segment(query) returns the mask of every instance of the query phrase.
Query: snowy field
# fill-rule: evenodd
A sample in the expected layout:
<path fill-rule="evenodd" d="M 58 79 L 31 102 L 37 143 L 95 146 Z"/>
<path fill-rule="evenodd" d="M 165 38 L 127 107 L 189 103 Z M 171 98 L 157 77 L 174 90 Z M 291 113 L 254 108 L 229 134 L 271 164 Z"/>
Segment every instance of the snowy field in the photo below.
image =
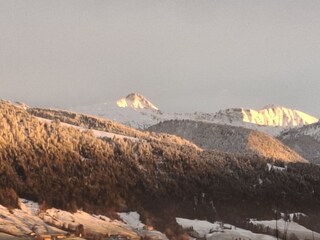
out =
<path fill-rule="evenodd" d="M 168 238 L 162 233 L 158 231 L 147 229 L 148 227 L 140 221 L 140 215 L 136 212 L 130 212 L 126 213 L 118 213 L 119 216 L 123 222 L 124 222 L 137 232 L 139 233 L 139 236 L 144 236 L 150 237 L 155 240 L 167 240 Z"/>
<path fill-rule="evenodd" d="M 247 230 L 239 228 L 235 226 L 228 224 L 223 224 L 219 222 L 211 223 L 207 221 L 199 220 L 192 220 L 181 218 L 176 218 L 177 223 L 187 230 L 191 236 L 199 238 L 204 238 L 208 240 L 225 240 L 229 239 L 236 240 L 234 239 L 249 240 L 275 240 L 276 238 L 272 236 L 263 234 L 257 234 Z M 279 231 L 282 233 L 287 230 L 287 237 L 290 237 L 290 235 L 295 234 L 298 238 L 303 240 L 308 239 L 320 240 L 320 234 L 312 231 L 302 226 L 295 222 L 287 222 L 280 218 L 277 223 Z M 252 223 L 256 225 L 261 225 L 272 229 L 276 229 L 276 220 L 264 221 L 259 221 L 251 220 Z M 291 217 L 292 220 L 292 214 Z"/>
<path fill-rule="evenodd" d="M 140 216 L 137 212 L 117 213 L 122 221 L 112 220 L 105 216 L 89 214 L 83 211 L 78 211 L 74 213 L 67 212 L 59 209 L 52 208 L 41 212 L 37 203 L 23 199 L 19 199 L 21 209 L 14 209 L 10 210 L 0 205 L 0 240 L 15 240 L 22 239 L 33 234 L 48 234 L 67 233 L 60 229 L 74 228 L 80 224 L 83 225 L 86 233 L 102 235 L 108 233 L 125 235 L 133 239 L 138 239 L 142 236 L 152 237 L 154 239 L 167 240 L 167 238 L 163 233 L 153 230 L 151 226 L 147 226 L 141 222 Z M 254 240 L 275 240 L 275 237 L 263 234 L 257 234 L 248 230 L 242 229 L 232 225 L 219 222 L 211 223 L 207 221 L 199 220 L 192 220 L 181 218 L 176 218 L 177 223 L 183 227 L 189 234 L 193 238 L 205 238 L 209 240 L 225 240 L 229 239 Z M 320 240 L 320 233 L 314 233 L 310 230 L 292 221 L 288 222 L 281 219 L 277 223 L 280 232 L 287 231 L 287 236 L 294 234 L 300 239 L 311 239 Z M 260 225 L 274 229 L 276 228 L 276 220 L 264 221 L 250 220 L 254 225 Z"/>
<path fill-rule="evenodd" d="M 275 240 L 276 238 L 266 235 L 260 234 L 256 234 L 250 231 L 235 227 L 229 224 L 222 224 L 218 222 L 214 223 L 211 223 L 207 221 L 197 220 L 192 220 L 181 218 L 176 218 L 177 223 L 185 229 L 189 229 L 192 235 L 196 235 L 193 237 L 204 238 L 210 240 L 226 240 L 232 239 L 251 240 Z"/>
<path fill-rule="evenodd" d="M 107 234 L 105 233 L 126 235 L 132 239 L 138 239 L 140 238 L 137 233 L 132 230 L 129 226 L 122 222 L 112 220 L 107 217 L 99 215 L 92 215 L 82 211 L 77 211 L 76 213 L 72 213 L 53 208 L 45 211 L 40 211 L 37 203 L 23 199 L 20 199 L 20 205 L 21 209 L 16 209 L 10 210 L 0 205 L 0 233 L 1 231 L 0 239 L 18 239 L 22 237 L 30 236 L 32 234 L 62 234 L 67 232 L 61 230 L 61 228 L 74 228 L 80 224 L 84 225 L 85 232 L 95 234 Z M 10 238 L 3 234 L 8 234 L 19 238 Z"/>
<path fill-rule="evenodd" d="M 78 225 L 83 225 L 85 233 L 91 235 L 103 235 L 107 234 L 124 235 L 134 240 L 140 239 L 140 236 L 145 236 L 160 240 L 167 240 L 166 236 L 160 232 L 150 229 L 143 224 L 140 220 L 140 216 L 137 212 L 119 213 L 119 216 L 122 221 L 116 220 L 112 220 L 106 216 L 90 214 L 83 211 L 79 211 L 72 213 L 58 209 L 53 208 L 41 211 L 37 203 L 24 199 L 19 199 L 20 209 L 16 209 L 10 210 L 0 205 L 0 240 L 11 240 L 24 239 L 29 236 L 33 235 L 56 234 L 66 234 L 66 232 L 60 229 L 65 229 L 74 230 Z M 67 238 L 76 240 L 82 238 Z"/>
<path fill-rule="evenodd" d="M 302 226 L 295 222 L 289 222 L 282 220 L 284 219 L 280 219 L 276 222 L 276 220 L 260 221 L 255 221 L 251 220 L 252 223 L 256 225 L 260 225 L 271 228 L 272 229 L 276 229 L 276 225 L 277 223 L 278 228 L 281 233 L 287 232 L 287 236 L 291 236 L 289 235 L 294 234 L 300 239 L 309 239 L 320 240 L 320 234 L 312 231 Z"/>

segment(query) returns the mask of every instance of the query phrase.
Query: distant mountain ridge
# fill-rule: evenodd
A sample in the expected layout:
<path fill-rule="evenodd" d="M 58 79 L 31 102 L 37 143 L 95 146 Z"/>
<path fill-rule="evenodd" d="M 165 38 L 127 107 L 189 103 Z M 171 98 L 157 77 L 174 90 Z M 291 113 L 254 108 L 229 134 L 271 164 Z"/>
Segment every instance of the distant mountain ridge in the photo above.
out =
<path fill-rule="evenodd" d="M 229 109 L 220 111 L 212 117 L 212 121 L 218 120 L 219 121 L 229 121 L 229 123 L 236 121 L 241 121 L 245 123 L 250 123 L 262 126 L 283 127 L 294 127 L 301 126 L 314 123 L 319 121 L 319 119 L 307 114 L 297 110 L 291 109 L 285 107 L 273 105 L 268 105 L 260 110 L 237 108 Z"/>
<path fill-rule="evenodd" d="M 303 112 L 296 110 L 275 105 L 269 105 L 259 110 L 240 108 L 233 108 L 222 110 L 216 113 L 204 113 L 200 112 L 188 113 L 169 113 L 158 110 L 159 108 L 142 95 L 137 93 L 130 93 L 127 97 L 119 99 L 118 101 L 72 108 L 75 111 L 91 114 L 110 119 L 135 128 L 145 129 L 162 121 L 171 120 L 183 120 L 181 119 L 208 122 L 234 126 L 239 126 L 260 131 L 276 137 L 284 130 L 288 128 L 293 128 L 314 123 L 319 121 L 319 119 Z"/>

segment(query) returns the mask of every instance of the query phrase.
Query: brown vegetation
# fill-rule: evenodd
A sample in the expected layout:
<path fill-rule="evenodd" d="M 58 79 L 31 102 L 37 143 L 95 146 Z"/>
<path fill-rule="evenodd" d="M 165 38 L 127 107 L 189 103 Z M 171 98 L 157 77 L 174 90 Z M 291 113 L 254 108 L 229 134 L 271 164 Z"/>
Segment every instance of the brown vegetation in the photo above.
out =
<path fill-rule="evenodd" d="M 164 121 L 149 128 L 149 130 L 159 132 L 164 132 L 182 137 L 192 142 L 202 148 L 208 150 L 214 150 L 236 154 L 243 154 L 247 155 L 252 154 L 283 161 L 290 162 L 307 162 L 304 158 L 294 151 L 280 142 L 279 140 L 261 132 L 245 128 L 198 121 L 184 120 L 172 120 L 168 121 Z"/>
<path fill-rule="evenodd" d="M 320 168 L 310 164 L 296 163 L 288 164 L 286 171 L 268 170 L 266 163 L 273 160 L 255 156 L 240 156 L 215 152 L 201 151 L 195 148 L 191 144 L 179 144 L 172 141 L 161 140 L 160 135 L 140 141 L 132 141 L 124 139 L 100 139 L 94 136 L 91 131 L 81 132 L 75 128 L 62 125 L 59 121 L 47 122 L 41 121 L 23 109 L 6 102 L 0 102 L 0 204 L 17 206 L 17 196 L 37 201 L 44 207 L 52 206 L 70 210 L 81 208 L 87 211 L 103 213 L 118 211 L 138 210 L 146 223 L 174 235 L 182 235 L 173 217 L 205 218 L 209 220 L 223 219 L 231 223 L 247 217 L 273 216 L 272 207 L 277 201 L 284 210 L 297 210 L 316 213 L 320 202 Z M 142 134 L 150 134 L 138 131 Z"/>

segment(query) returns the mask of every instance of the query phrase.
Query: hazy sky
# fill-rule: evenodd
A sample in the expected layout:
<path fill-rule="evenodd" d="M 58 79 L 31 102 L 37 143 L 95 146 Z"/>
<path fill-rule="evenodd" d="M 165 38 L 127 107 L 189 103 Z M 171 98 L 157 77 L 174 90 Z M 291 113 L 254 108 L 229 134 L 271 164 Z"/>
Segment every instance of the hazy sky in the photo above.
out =
<path fill-rule="evenodd" d="M 273 103 L 299 109 L 320 117 L 320 1 L 304 0 L 299 1 L 271 0 L 234 1 L 202 0 L 179 1 L 171 0 L 117 0 L 113 1 L 103 0 L 49 0 L 20 0 L 0 0 L 0 98 L 24 102 L 33 105 L 62 107 L 72 105 L 84 105 L 108 101 L 120 98 L 131 92 L 139 92 L 147 97 L 162 110 L 179 112 L 192 111 L 203 111 L 212 112 L 229 107 L 245 107 L 260 108 L 265 105 Z"/>

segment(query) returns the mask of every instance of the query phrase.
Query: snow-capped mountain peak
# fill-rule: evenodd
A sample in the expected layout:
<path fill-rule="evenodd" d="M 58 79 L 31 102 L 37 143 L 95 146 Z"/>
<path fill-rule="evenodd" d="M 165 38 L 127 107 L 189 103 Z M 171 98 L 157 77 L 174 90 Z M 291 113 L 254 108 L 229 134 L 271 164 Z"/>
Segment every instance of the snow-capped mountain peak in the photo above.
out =
<path fill-rule="evenodd" d="M 220 122 L 226 121 L 230 123 L 241 122 L 259 125 L 261 126 L 282 127 L 292 127 L 301 126 L 314 123 L 318 121 L 318 119 L 312 116 L 297 110 L 291 109 L 284 107 L 272 104 L 265 107 L 259 110 L 239 108 L 228 109 L 220 111 L 214 116 L 214 120 L 220 120 Z"/>
<path fill-rule="evenodd" d="M 314 123 L 318 121 L 318 119 L 312 116 L 300 111 L 294 109 L 290 109 L 285 107 L 272 104 L 258 111 L 256 115 L 255 114 L 256 119 L 257 119 L 262 122 L 262 125 L 274 126 L 289 127 L 293 127 L 306 125 Z"/>
<path fill-rule="evenodd" d="M 116 103 L 118 107 L 124 108 L 143 109 L 147 109 L 156 111 L 160 110 L 154 105 L 146 98 L 140 94 L 134 93 L 130 93 L 132 94 L 127 95 L 127 97 L 119 99 Z"/>

